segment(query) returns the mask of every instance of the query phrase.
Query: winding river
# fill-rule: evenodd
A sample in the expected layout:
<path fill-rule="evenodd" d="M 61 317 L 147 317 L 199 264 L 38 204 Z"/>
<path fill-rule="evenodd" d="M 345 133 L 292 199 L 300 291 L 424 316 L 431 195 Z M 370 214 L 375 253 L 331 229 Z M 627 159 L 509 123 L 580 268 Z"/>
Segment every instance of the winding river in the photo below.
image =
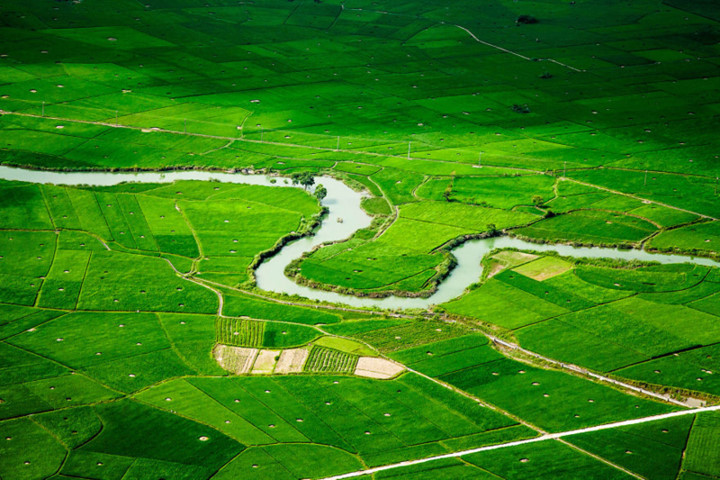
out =
<path fill-rule="evenodd" d="M 427 298 L 388 297 L 379 299 L 358 297 L 319 290 L 299 285 L 284 275 L 284 269 L 293 260 L 320 244 L 345 239 L 359 229 L 369 226 L 372 219 L 361 208 L 362 193 L 356 192 L 340 181 L 331 177 L 316 177 L 316 183 L 325 185 L 329 195 L 321 202 L 330 212 L 315 235 L 298 240 L 283 247 L 277 254 L 263 262 L 256 271 L 257 284 L 263 290 L 289 294 L 296 294 L 310 299 L 340 303 L 356 307 L 378 307 L 388 309 L 426 308 L 431 305 L 446 302 L 462 294 L 469 285 L 478 281 L 481 273 L 480 261 L 487 253 L 496 248 L 513 248 L 540 251 L 551 251 L 570 257 L 611 258 L 625 260 L 655 261 L 662 263 L 691 263 L 708 266 L 720 266 L 718 262 L 709 259 L 677 255 L 655 254 L 640 250 L 622 250 L 598 247 L 574 247 L 566 245 L 536 244 L 509 237 L 500 237 L 469 241 L 451 250 L 458 262 L 457 266 L 441 284 L 433 295 Z M 259 185 L 271 187 L 291 187 L 288 181 L 282 177 L 199 171 L 193 170 L 165 172 L 55 172 L 30 170 L 0 166 L 0 179 L 25 182 L 64 185 L 110 186 L 125 182 L 152 183 L 170 183 L 176 181 L 217 181 L 231 183 Z"/>

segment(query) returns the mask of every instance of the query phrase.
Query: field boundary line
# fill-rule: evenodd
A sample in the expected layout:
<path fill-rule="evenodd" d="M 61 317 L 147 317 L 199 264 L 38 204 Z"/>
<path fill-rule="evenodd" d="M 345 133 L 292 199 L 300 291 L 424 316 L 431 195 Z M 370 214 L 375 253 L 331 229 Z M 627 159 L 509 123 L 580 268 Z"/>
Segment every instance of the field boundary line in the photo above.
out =
<path fill-rule="evenodd" d="M 407 159 L 406 155 L 385 154 L 355 149 L 336 149 L 332 147 L 325 147 L 254 139 L 246 137 L 241 138 L 181 131 L 155 127 L 144 127 L 111 123 L 106 121 L 94 121 L 70 118 L 48 116 L 0 109 L 0 115 L 12 115 L 24 117 L 100 126 L 110 128 L 131 130 L 144 133 L 160 133 L 189 136 L 221 140 L 226 140 L 241 143 L 264 145 L 272 145 L 290 148 L 300 148 L 325 152 L 340 152 L 354 155 L 384 158 L 394 158 Z M 544 171 L 523 167 L 500 165 L 488 163 L 485 166 L 496 168 L 524 172 L 539 175 L 544 174 Z M 410 157 L 410 160 L 418 160 L 457 165 L 470 165 L 468 163 L 437 159 L 430 159 L 422 157 Z M 504 158 L 514 158 L 528 160 L 528 157 L 521 157 L 505 155 Z M 255 153 L 263 153 L 253 150 L 245 150 Z M 273 157 L 282 158 L 278 155 L 269 155 Z M 279 129 L 275 131 L 281 132 L 285 130 Z M 469 148 L 467 146 L 457 148 Z"/>
<path fill-rule="evenodd" d="M 680 477 L 683 470 L 683 464 L 685 463 L 686 453 L 690 440 L 692 436 L 692 431 L 695 426 L 698 417 L 694 417 L 688 430 L 684 445 L 683 446 L 681 458 L 680 467 L 678 473 L 678 478 Z"/>
<path fill-rule="evenodd" d="M 640 475 L 613 462 L 569 442 L 563 439 L 558 439 L 558 442 L 563 444 L 575 451 L 579 452 L 611 467 L 621 471 L 626 474 L 639 480 L 648 480 L 647 478 Z"/>
<path fill-rule="evenodd" d="M 550 440 L 557 440 L 576 435 L 647 423 L 677 417 L 715 411 L 720 411 L 720 405 L 680 411 L 605 424 L 586 428 L 542 435 L 538 437 L 487 446 L 419 459 L 401 462 L 343 474 L 329 477 L 324 477 L 319 480 L 341 480 L 349 478 L 354 478 L 400 468 L 422 464 L 445 459 L 452 459 L 483 452 L 542 442 Z"/>
<path fill-rule="evenodd" d="M 709 215 L 696 212 L 653 200 L 637 196 L 638 195 L 623 192 L 606 187 L 585 182 L 567 177 L 561 177 L 562 180 L 568 181 L 614 194 L 621 195 L 638 200 L 658 205 L 664 207 L 695 215 L 699 217 L 715 221 L 719 219 Z"/>
<path fill-rule="evenodd" d="M 85 266 L 81 283 L 80 282 L 80 287 L 77 294 L 72 311 L 77 311 L 78 307 L 85 284 L 85 283 L 94 251 L 90 250 Z"/>
<path fill-rule="evenodd" d="M 514 414 L 484 400 L 472 394 L 453 385 L 436 378 L 430 376 L 414 369 L 407 365 L 401 364 L 408 370 L 406 371 L 413 373 L 457 394 L 469 399 L 475 402 L 479 405 L 501 414 L 515 421 L 518 425 L 522 425 L 542 435 L 548 434 L 548 432 Z"/>

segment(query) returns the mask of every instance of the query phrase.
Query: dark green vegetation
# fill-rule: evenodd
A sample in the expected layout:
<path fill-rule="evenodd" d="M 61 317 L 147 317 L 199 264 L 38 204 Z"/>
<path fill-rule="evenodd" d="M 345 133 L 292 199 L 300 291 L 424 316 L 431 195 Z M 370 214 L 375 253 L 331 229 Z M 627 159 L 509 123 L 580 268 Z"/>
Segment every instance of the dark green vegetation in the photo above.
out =
<path fill-rule="evenodd" d="M 377 220 L 346 242 L 322 248 L 293 268 L 299 282 L 365 294 L 428 294 L 453 264 L 447 250 L 462 238 L 504 231 L 539 241 L 631 246 L 716 256 L 720 242 L 717 152 L 720 10 L 709 0 L 474 2 L 469 1 L 265 0 L 258 2 L 175 0 L 3 0 L 0 13 L 0 164 L 55 169 L 249 168 L 295 175 L 299 185 L 311 185 L 309 173 L 328 171 L 372 193 L 362 204 Z M 281 303 L 253 295 L 249 265 L 291 231 L 306 232 L 319 208 L 316 199 L 303 191 L 193 182 L 101 188 L 70 188 L 0 182 L 0 474 L 2 478 L 202 479 L 210 478 L 307 479 L 537 435 L 524 421 L 553 432 L 653 414 L 672 409 L 563 372 L 528 365 L 500 354 L 476 329 L 488 328 L 546 356 L 636 382 L 718 396 L 720 285 L 718 270 L 687 266 L 669 267 L 501 258 L 488 265 L 493 278 L 442 308 L 461 322 L 396 318 Z M 375 479 L 602 479 L 631 478 L 612 463 L 649 479 L 720 479 L 716 413 L 578 436 L 571 443 L 545 442 L 379 474 Z M 306 376 L 232 378 L 211 355 L 215 342 L 244 347 L 287 348 L 314 342 Z M 388 382 L 322 374 L 329 369 L 351 372 L 355 356 L 376 351 L 418 370 Z"/>

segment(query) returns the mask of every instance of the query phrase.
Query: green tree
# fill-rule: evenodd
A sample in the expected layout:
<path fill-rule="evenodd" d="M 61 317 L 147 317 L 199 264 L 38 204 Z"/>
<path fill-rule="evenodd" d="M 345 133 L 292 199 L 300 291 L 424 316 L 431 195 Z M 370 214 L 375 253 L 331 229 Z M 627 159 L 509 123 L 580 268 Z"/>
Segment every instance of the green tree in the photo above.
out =
<path fill-rule="evenodd" d="M 302 185 L 306 190 L 310 187 L 315 184 L 315 180 L 313 175 L 309 172 L 300 172 L 292 174 L 291 178 L 293 185 Z"/>
<path fill-rule="evenodd" d="M 453 181 L 451 178 L 451 180 L 444 191 L 442 195 L 444 199 L 448 202 L 450 202 L 453 189 Z"/>
<path fill-rule="evenodd" d="M 540 206 L 543 202 L 543 198 L 539 195 L 534 195 L 532 198 L 532 203 L 536 206 Z"/>
<path fill-rule="evenodd" d="M 314 193 L 317 199 L 321 201 L 327 196 L 327 189 L 321 184 L 319 184 L 316 188 Z"/>
<path fill-rule="evenodd" d="M 530 15 L 520 15 L 516 20 L 516 25 L 529 24 L 533 24 L 538 23 L 538 19 Z"/>

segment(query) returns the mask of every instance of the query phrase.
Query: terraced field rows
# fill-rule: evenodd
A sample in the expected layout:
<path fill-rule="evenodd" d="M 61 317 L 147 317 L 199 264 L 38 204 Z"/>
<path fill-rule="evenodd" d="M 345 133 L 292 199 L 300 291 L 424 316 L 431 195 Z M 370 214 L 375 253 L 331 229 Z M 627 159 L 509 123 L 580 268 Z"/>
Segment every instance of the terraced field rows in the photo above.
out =
<path fill-rule="evenodd" d="M 244 319 L 231 318 L 221 317 L 216 320 L 216 339 L 218 343 L 235 346 L 252 347 L 261 346 L 263 343 L 265 328 L 265 322 L 255 321 Z"/>
<path fill-rule="evenodd" d="M 358 360 L 357 356 L 352 355 L 325 347 L 313 346 L 303 368 L 305 372 L 322 373 L 332 372 L 335 373 L 350 373 L 354 372 Z"/>

